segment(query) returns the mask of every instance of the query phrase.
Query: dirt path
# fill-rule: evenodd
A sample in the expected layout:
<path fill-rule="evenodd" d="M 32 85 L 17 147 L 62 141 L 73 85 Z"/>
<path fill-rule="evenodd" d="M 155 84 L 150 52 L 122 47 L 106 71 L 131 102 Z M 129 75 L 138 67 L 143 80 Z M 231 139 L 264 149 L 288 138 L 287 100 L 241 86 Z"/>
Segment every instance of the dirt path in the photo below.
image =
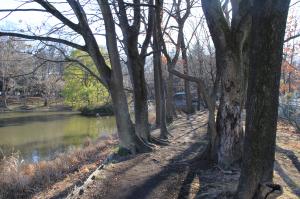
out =
<path fill-rule="evenodd" d="M 237 187 L 240 171 L 235 171 L 225 172 L 211 165 L 210 167 L 205 163 L 196 168 L 188 164 L 186 160 L 190 160 L 202 151 L 206 143 L 205 135 L 206 133 L 207 112 L 201 112 L 189 117 L 181 116 L 176 120 L 170 128 L 170 145 L 158 147 L 151 153 L 138 155 L 126 161 L 107 165 L 102 170 L 97 170 L 85 186 L 73 192 L 69 197 L 74 199 L 81 198 L 87 199 L 91 198 L 112 199 L 142 199 L 203 198 L 207 199 L 214 198 L 220 199 L 225 198 L 232 198 Z M 300 166 L 299 162 L 300 154 L 300 135 L 295 132 L 292 127 L 280 122 L 278 128 L 277 145 L 274 177 L 274 181 L 284 186 L 284 194 L 279 198 L 284 199 L 293 199 L 300 198 Z"/>
<path fill-rule="evenodd" d="M 177 198 L 183 180 L 188 171 L 185 161 L 192 158 L 202 150 L 205 143 L 206 121 L 206 113 L 204 112 L 186 118 L 186 116 L 180 116 L 178 120 L 171 126 L 170 134 L 172 135 L 169 146 L 157 147 L 153 153 L 143 154 L 139 155 L 133 159 L 115 164 L 110 164 L 93 177 L 95 180 L 90 183 L 85 190 L 81 191 L 69 198 L 91 198 L 112 199 L 125 198 L 129 199 L 158 198 Z"/>
<path fill-rule="evenodd" d="M 295 131 L 295 129 L 288 124 L 281 121 L 278 125 L 277 138 L 276 159 L 274 169 L 274 181 L 283 186 L 284 191 L 284 195 L 281 196 L 280 199 L 300 199 L 300 161 L 299 163 L 300 155 L 300 134 Z"/>

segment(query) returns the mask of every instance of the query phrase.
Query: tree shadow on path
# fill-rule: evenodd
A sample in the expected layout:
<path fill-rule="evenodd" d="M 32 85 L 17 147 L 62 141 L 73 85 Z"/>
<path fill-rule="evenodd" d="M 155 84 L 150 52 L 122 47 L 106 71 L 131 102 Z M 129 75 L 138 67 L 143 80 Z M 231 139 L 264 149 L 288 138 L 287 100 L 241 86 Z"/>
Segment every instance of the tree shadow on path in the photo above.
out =
<path fill-rule="evenodd" d="M 128 194 L 123 198 L 130 199 L 137 198 L 141 199 L 145 199 L 148 198 L 149 194 L 171 176 L 175 174 L 178 174 L 183 173 L 188 171 L 188 163 L 186 163 L 186 157 L 187 157 L 194 152 L 198 151 L 198 149 L 203 147 L 203 145 L 199 146 L 199 143 L 196 143 L 192 145 L 187 149 L 180 154 L 170 160 L 170 163 L 163 168 L 160 172 L 154 175 L 149 177 L 145 182 L 136 187 Z M 185 159 L 184 161 L 182 160 Z"/>
<path fill-rule="evenodd" d="M 284 170 L 281 166 L 279 162 L 276 160 L 274 165 L 274 169 L 279 175 L 283 180 L 289 187 L 295 195 L 300 197 L 300 188 L 289 176 Z"/>
<path fill-rule="evenodd" d="M 300 160 L 299 162 L 298 158 L 293 151 L 279 147 L 278 145 L 276 148 L 276 151 L 285 155 L 290 159 L 294 166 L 298 171 L 300 174 Z"/>

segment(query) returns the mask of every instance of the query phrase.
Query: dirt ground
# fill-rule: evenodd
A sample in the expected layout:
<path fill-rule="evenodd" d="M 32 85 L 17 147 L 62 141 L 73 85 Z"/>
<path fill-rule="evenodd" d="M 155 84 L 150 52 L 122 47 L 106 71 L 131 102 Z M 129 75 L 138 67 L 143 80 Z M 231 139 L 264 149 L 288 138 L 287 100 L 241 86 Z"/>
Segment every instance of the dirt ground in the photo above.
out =
<path fill-rule="evenodd" d="M 170 126 L 169 131 L 171 135 L 169 146 L 157 146 L 154 152 L 130 157 L 129 160 L 110 164 L 94 172 L 82 187 L 77 188 L 73 192 L 69 194 L 68 198 L 82 198 L 87 199 L 91 198 L 112 199 L 169 199 L 176 198 L 180 199 L 189 198 L 231 198 L 236 190 L 240 173 L 237 171 L 226 172 L 221 170 L 213 165 L 209 165 L 205 162 L 197 168 L 193 168 L 187 161 L 193 158 L 202 151 L 206 143 L 205 133 L 206 135 L 207 112 L 200 112 L 189 117 L 182 115 Z M 279 122 L 278 127 L 276 158 L 274 173 L 274 181 L 282 185 L 284 189 L 284 194 L 279 198 L 284 199 L 293 199 L 300 198 L 300 165 L 299 161 L 300 153 L 300 134 L 295 132 L 294 128 L 283 122 Z M 157 134 L 158 130 L 152 133 Z"/>

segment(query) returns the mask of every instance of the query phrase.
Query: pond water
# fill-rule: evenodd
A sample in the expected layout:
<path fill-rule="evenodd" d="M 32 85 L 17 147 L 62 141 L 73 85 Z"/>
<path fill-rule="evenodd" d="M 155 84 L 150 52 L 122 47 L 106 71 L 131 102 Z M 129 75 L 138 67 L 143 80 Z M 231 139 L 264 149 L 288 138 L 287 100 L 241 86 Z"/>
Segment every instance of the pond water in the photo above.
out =
<path fill-rule="evenodd" d="M 28 113 L 0 113 L 0 156 L 4 155 L 8 155 L 14 152 L 19 152 L 20 156 L 26 161 L 31 162 L 36 162 L 53 158 L 56 154 L 70 150 L 76 147 L 80 147 L 88 138 L 95 139 L 103 135 L 107 135 L 116 132 L 116 126 L 114 117 L 100 117 L 96 118 L 90 117 L 85 117 L 73 112 L 32 112 Z"/>

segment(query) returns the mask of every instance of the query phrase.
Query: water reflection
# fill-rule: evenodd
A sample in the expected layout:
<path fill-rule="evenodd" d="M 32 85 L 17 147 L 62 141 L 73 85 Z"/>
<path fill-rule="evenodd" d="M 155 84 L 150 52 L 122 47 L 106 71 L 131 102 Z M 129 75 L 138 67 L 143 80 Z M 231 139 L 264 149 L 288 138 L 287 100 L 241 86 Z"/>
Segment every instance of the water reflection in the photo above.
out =
<path fill-rule="evenodd" d="M 39 113 L 8 113 L 0 114 L 0 147 L 4 154 L 8 154 L 14 151 L 20 151 L 20 155 L 27 161 L 35 162 L 46 159 L 51 159 L 55 154 L 60 153 L 81 145 L 87 137 L 95 139 L 101 135 L 114 133 L 116 130 L 114 117 L 104 117 L 92 118 L 84 117 L 74 113 L 56 112 L 45 113 L 44 111 Z"/>

